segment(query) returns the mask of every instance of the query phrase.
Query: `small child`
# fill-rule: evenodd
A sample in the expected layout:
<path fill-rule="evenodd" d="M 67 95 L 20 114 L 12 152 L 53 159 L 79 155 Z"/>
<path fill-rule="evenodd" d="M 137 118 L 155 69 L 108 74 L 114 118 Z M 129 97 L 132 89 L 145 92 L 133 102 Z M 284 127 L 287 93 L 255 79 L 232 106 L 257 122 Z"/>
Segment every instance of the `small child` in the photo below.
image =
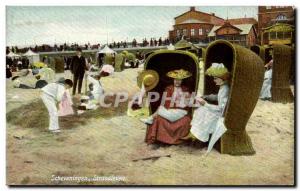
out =
<path fill-rule="evenodd" d="M 42 100 L 46 107 L 49 113 L 49 131 L 56 133 L 60 132 L 60 130 L 58 120 L 58 111 L 56 105 L 57 103 L 62 101 L 65 92 L 73 86 L 73 81 L 69 79 L 65 79 L 63 83 L 59 82 L 55 83 L 51 83 L 42 88 L 42 94 L 41 96 Z"/>
<path fill-rule="evenodd" d="M 73 115 L 74 113 L 73 106 L 72 108 L 73 103 L 69 90 L 65 90 L 64 94 L 63 95 L 62 100 L 59 104 L 59 108 L 58 115 L 61 116 Z"/>

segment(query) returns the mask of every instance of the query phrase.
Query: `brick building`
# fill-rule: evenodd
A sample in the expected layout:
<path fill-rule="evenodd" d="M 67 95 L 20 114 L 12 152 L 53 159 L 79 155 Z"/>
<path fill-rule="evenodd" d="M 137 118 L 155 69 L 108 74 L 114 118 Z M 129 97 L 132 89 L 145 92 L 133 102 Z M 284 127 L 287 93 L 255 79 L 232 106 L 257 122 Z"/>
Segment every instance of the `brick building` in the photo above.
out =
<path fill-rule="evenodd" d="M 210 32 L 214 25 L 219 25 L 223 23 L 224 23 L 224 19 L 221 18 L 214 15 L 214 13 L 210 14 L 195 10 L 195 7 L 191 7 L 189 11 L 182 14 L 176 17 L 175 18 L 175 25 L 173 25 L 173 30 L 169 31 L 169 37 L 170 41 L 174 43 L 178 41 L 184 36 L 186 40 L 187 40 L 194 43 L 203 42 L 207 41 L 207 34 Z"/>
<path fill-rule="evenodd" d="M 295 22 L 295 11 L 293 7 L 289 6 L 258 6 L 258 35 L 259 41 L 261 45 L 281 44 L 285 44 L 292 45 L 294 42 L 294 38 L 295 34 L 294 30 Z"/>
<path fill-rule="evenodd" d="M 225 20 L 217 16 L 213 13 L 210 14 L 195 10 L 195 7 L 191 7 L 190 10 L 176 17 L 175 18 L 175 25 L 173 25 L 173 30 L 169 31 L 169 38 L 172 43 L 179 41 L 183 35 L 187 41 L 195 43 L 204 42 L 202 43 L 207 43 L 214 39 L 227 39 L 232 42 L 247 46 L 255 43 L 257 38 L 257 29 L 258 25 L 257 21 L 253 18 L 247 18 L 229 19 Z M 223 33 L 227 30 L 231 31 L 227 34 Z M 217 29 L 217 35 L 215 32 Z"/>
<path fill-rule="evenodd" d="M 208 39 L 210 43 L 211 42 L 218 39 L 222 39 L 230 41 L 232 43 L 238 44 L 244 46 L 249 47 L 256 44 L 257 34 L 257 28 L 256 30 L 257 23 L 255 19 L 245 18 L 243 19 L 229 19 L 225 21 L 223 25 L 215 26 L 213 27 L 211 31 L 208 35 Z"/>

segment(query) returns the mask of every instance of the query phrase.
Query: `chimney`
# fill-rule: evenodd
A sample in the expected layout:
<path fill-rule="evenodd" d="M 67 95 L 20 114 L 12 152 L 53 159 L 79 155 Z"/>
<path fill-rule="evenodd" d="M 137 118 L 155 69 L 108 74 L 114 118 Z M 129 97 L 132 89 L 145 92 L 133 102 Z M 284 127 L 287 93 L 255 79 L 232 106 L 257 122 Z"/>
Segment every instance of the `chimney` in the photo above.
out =
<path fill-rule="evenodd" d="M 215 13 L 211 13 L 212 16 L 215 16 Z"/>
<path fill-rule="evenodd" d="M 193 5 L 191 8 L 190 6 L 190 11 L 195 11 L 195 7 Z"/>

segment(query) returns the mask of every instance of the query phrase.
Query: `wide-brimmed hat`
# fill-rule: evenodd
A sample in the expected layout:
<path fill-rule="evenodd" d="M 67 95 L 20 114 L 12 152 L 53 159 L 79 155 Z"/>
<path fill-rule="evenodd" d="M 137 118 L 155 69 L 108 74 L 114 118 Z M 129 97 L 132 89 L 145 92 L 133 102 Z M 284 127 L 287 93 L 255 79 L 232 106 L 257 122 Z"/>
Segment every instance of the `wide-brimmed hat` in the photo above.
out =
<path fill-rule="evenodd" d="M 181 80 L 192 76 L 192 74 L 190 72 L 183 69 L 178 69 L 180 70 L 173 70 L 167 73 L 167 76 L 172 78 Z"/>
<path fill-rule="evenodd" d="M 158 84 L 159 80 L 159 75 L 156 71 L 152 70 L 145 70 L 140 73 L 139 74 L 137 78 L 137 83 L 140 88 L 142 88 L 142 84 L 144 84 L 145 90 L 148 91 L 152 89 Z"/>
<path fill-rule="evenodd" d="M 220 78 L 224 80 L 227 80 L 229 78 L 230 74 L 228 70 L 224 65 L 223 63 L 212 63 L 212 65 L 206 70 L 205 74 L 209 76 Z"/>

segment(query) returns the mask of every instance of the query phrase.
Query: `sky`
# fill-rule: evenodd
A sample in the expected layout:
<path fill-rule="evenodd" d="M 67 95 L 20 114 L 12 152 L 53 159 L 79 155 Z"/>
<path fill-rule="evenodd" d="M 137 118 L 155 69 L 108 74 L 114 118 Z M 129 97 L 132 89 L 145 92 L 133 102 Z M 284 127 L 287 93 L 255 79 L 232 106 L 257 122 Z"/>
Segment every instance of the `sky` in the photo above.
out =
<path fill-rule="evenodd" d="M 175 22 L 173 18 L 191 9 L 187 6 L 171 6 L 167 7 L 159 6 L 70 6 L 58 6 L 54 7 L 44 6 L 6 6 L 6 42 L 7 46 L 32 46 L 38 44 L 49 44 L 76 43 L 83 44 L 88 43 L 95 44 L 99 43 L 101 44 L 123 41 L 132 41 L 134 37 L 139 43 L 144 38 L 150 39 L 151 37 L 162 38 L 168 37 L 168 31 L 172 29 Z M 225 19 L 227 18 L 234 18 L 253 17 L 257 20 L 258 7 L 254 6 L 240 6 L 236 7 L 230 6 L 204 6 L 200 7 L 196 7 L 196 10 L 208 13 L 215 13 L 215 15 Z"/>

